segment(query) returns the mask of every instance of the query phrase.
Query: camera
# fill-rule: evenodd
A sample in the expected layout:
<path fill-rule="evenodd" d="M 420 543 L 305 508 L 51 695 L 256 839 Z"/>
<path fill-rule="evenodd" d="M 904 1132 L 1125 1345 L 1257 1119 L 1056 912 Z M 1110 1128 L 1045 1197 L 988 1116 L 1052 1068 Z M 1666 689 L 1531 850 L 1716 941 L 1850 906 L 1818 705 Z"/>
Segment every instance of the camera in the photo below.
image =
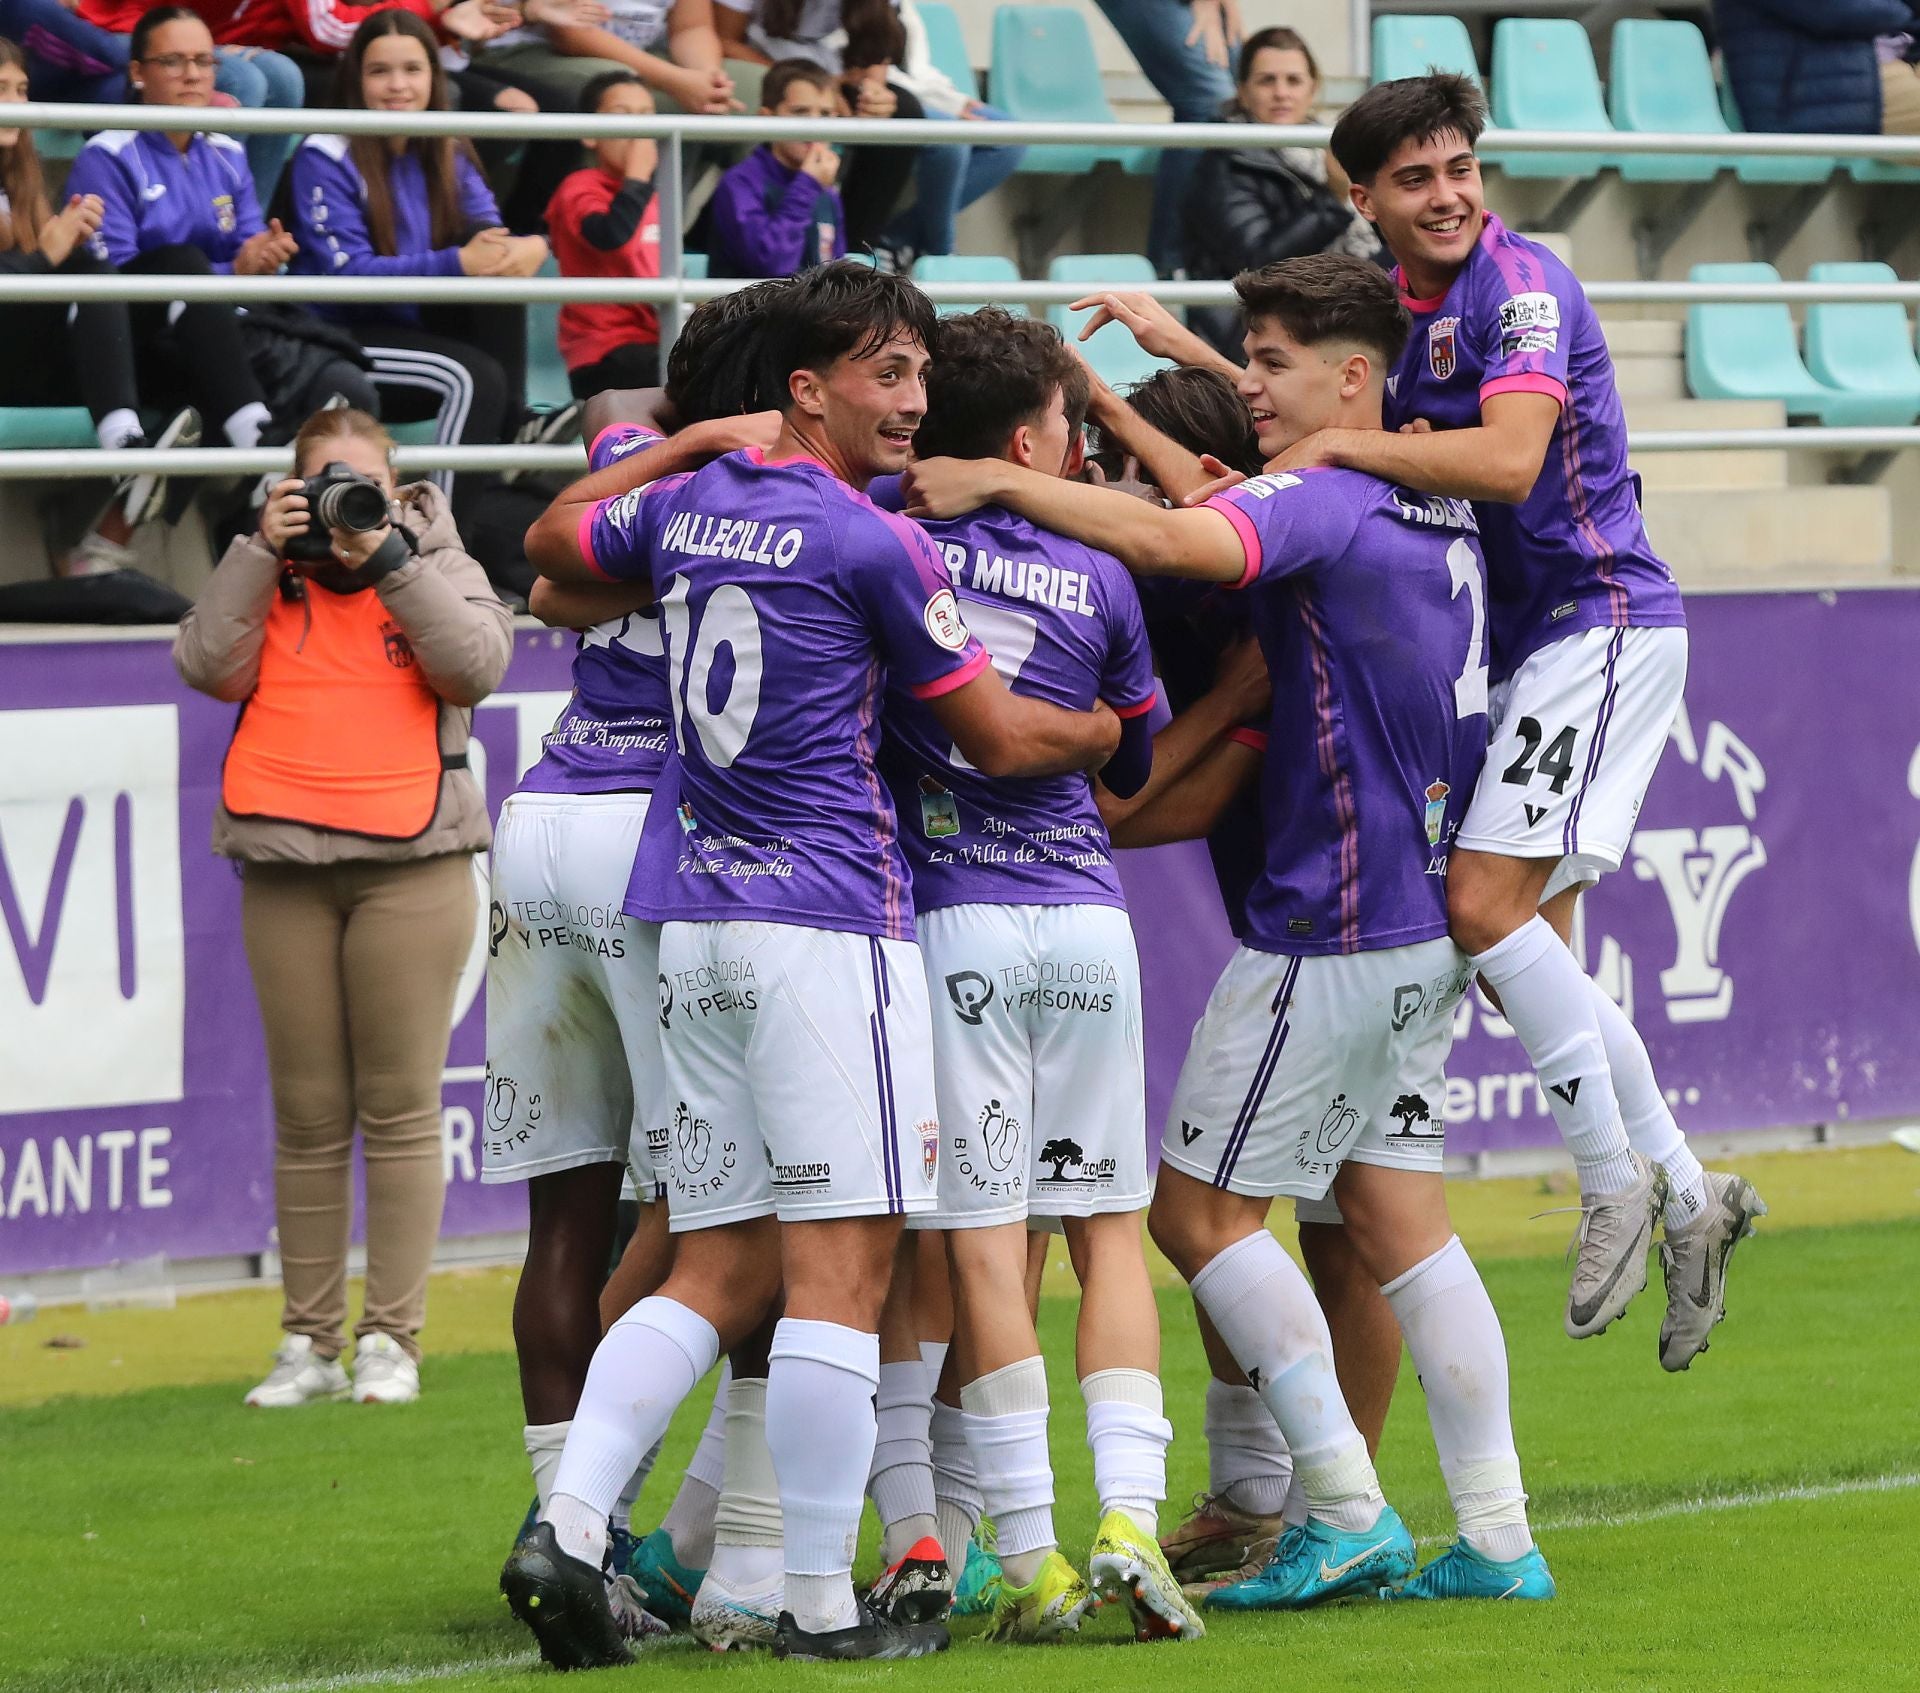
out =
<path fill-rule="evenodd" d="M 319 563 L 334 559 L 330 530 L 366 532 L 385 527 L 391 520 L 387 495 L 379 483 L 353 470 L 340 461 L 331 461 L 315 476 L 305 480 L 302 490 L 308 503 L 310 525 L 306 532 L 289 538 L 284 549 L 288 559 Z"/>

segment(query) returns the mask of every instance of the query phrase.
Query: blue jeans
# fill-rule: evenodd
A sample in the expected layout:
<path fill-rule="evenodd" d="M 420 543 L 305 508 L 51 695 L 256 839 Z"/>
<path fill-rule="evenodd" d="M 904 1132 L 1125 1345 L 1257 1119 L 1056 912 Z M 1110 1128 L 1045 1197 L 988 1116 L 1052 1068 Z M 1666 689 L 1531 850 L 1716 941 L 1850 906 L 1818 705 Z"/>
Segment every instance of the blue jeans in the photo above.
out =
<path fill-rule="evenodd" d="M 909 247 L 915 254 L 948 255 L 955 249 L 955 215 L 1004 183 L 1018 166 L 1025 150 L 1022 146 L 979 144 L 934 146 L 920 148 L 915 168 L 916 199 L 888 225 L 883 238 L 888 245 Z M 1006 113 L 981 104 L 976 115 L 989 121 L 1009 121 Z"/>
<path fill-rule="evenodd" d="M 304 80 L 297 64 L 280 53 L 253 46 L 230 46 L 217 49 L 216 89 L 249 108 L 300 109 L 304 103 Z M 264 209 L 270 200 L 282 171 L 302 137 L 297 134 L 251 134 L 244 142 L 258 197 Z"/>
<path fill-rule="evenodd" d="M 55 0 L 0 0 L 0 34 L 20 45 L 26 52 L 34 99 L 68 102 L 117 102 L 124 99 L 129 38 L 92 25 Z"/>
<path fill-rule="evenodd" d="M 1210 64 L 1201 45 L 1185 42 L 1192 25 L 1190 7 L 1181 0 L 1095 0 L 1098 7 L 1119 34 L 1144 73 L 1169 105 L 1176 122 L 1212 121 L 1234 91 L 1230 68 Z M 1163 149 L 1157 170 L 1147 255 L 1164 276 L 1183 264 L 1182 215 L 1185 194 L 1201 155 L 1197 151 Z"/>

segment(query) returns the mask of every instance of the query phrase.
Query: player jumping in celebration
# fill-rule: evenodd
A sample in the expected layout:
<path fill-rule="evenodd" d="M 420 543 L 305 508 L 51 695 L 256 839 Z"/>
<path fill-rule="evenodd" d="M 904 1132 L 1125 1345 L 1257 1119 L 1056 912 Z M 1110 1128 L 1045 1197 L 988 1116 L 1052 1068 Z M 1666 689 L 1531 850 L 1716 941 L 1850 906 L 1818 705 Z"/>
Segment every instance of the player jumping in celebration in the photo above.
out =
<path fill-rule="evenodd" d="M 960 1405 L 1003 1570 L 993 1634 L 1003 1640 L 1048 1640 L 1077 1629 L 1096 1592 L 1129 1602 L 1140 1638 L 1198 1638 L 1204 1631 L 1154 1540 L 1171 1428 L 1162 1411 L 1157 1314 L 1139 1224 L 1148 1200 L 1139 965 L 1123 894 L 1090 783 L 1078 771 L 1042 781 L 994 780 L 971 767 L 924 704 L 898 695 L 889 701 L 882 763 L 899 813 L 928 977 L 942 1134 L 938 1210 L 925 1222 L 948 1232 L 960 1353 L 971 1362 Z M 1115 559 L 992 506 L 930 528 L 971 627 L 1014 692 L 1079 710 L 1103 699 L 1124 719 L 1121 748 L 1100 779 L 1122 797 L 1144 784 L 1153 758 L 1147 717 L 1157 691 L 1137 591 Z M 1080 471 L 1089 386 L 1085 368 L 1050 325 L 993 308 L 941 320 L 920 455 L 1001 459 L 1055 477 Z M 1081 1288 L 1078 1361 L 1102 1516 L 1090 1556 L 1092 1591 L 1056 1547 L 1045 1365 L 1025 1294 L 1028 1215 L 1062 1217 Z"/>
<path fill-rule="evenodd" d="M 755 1329 L 784 1284 L 765 1395 L 788 1561 L 775 1653 L 798 1658 L 908 1657 L 945 1648 L 943 1624 L 895 1624 L 856 1600 L 849 1571 L 874 1444 L 879 1319 L 903 1217 L 932 1209 L 939 1144 L 926 990 L 894 815 L 873 764 L 880 696 L 889 681 L 923 696 L 971 763 L 999 776 L 1102 767 L 1121 738 L 1113 711 L 1073 712 L 1008 692 L 964 622 L 937 551 L 914 525 L 879 511 L 856 490 L 905 466 L 923 413 L 933 308 L 906 280 L 836 264 L 798 280 L 768 315 L 762 361 L 783 416 L 774 448 L 730 453 L 701 470 L 602 500 L 563 495 L 533 535 L 535 562 L 554 577 L 650 579 L 661 611 L 675 751 L 636 862 L 628 914 L 662 922 L 659 1003 L 671 1116 L 668 1165 L 676 1260 L 665 1284 L 615 1324 L 597 1350 L 541 1523 L 508 1560 L 501 1585 L 550 1662 L 572 1667 L 625 1661 L 599 1576 L 610 1505 L 716 1354 Z"/>
<path fill-rule="evenodd" d="M 1444 874 L 1451 831 L 1485 755 L 1484 577 L 1469 504 L 1422 499 L 1366 474 L 1339 471 L 1255 476 L 1196 508 L 1172 510 L 1004 466 L 938 460 L 908 472 L 909 510 L 946 515 L 984 498 L 1112 552 L 1133 570 L 1236 583 L 1245 589 L 1274 690 L 1261 790 L 1267 858 L 1248 897 L 1246 929 L 1196 1028 L 1168 1116 L 1150 1225 L 1269 1409 L 1291 1451 L 1309 1518 L 1283 1535 L 1262 1572 L 1206 1595 L 1209 1608 L 1298 1609 L 1350 1595 L 1549 1598 L 1554 1584 L 1531 1537 L 1509 1416 L 1507 1359 L 1497 1314 L 1447 1218 L 1438 1117 L 1454 1007 L 1469 981 L 1466 960 L 1448 936 Z M 1385 1499 L 1334 1372 L 1328 1328 L 1306 1280 L 1265 1226 L 1274 1195 L 1319 1199 L 1332 1189 L 1352 1241 L 1394 1310 L 1420 1378 L 1461 1539 L 1415 1578 L 1413 1539 Z M 1241 275 L 1249 364 L 1241 382 L 1269 456 L 1323 424 L 1378 430 L 1386 375 L 1409 326 L 1389 279 L 1363 261 L 1321 254 Z"/>

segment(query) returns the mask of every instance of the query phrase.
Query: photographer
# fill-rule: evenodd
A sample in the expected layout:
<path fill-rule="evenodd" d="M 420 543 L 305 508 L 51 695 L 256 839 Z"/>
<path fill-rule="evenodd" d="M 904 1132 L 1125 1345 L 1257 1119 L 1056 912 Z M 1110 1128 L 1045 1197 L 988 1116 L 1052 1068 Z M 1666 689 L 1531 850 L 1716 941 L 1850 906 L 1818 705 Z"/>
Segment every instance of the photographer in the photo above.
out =
<path fill-rule="evenodd" d="M 261 512 L 259 534 L 234 541 L 177 634 L 174 663 L 189 686 L 242 707 L 225 762 L 212 845 L 243 865 L 243 934 L 263 1018 L 276 1124 L 276 1213 L 285 1293 L 284 1338 L 271 1373 L 246 1402 L 282 1408 L 349 1393 L 343 1366 L 354 1122 L 365 1137 L 367 1273 L 351 1390 L 356 1402 L 403 1402 L 416 1397 L 426 1281 L 442 1210 L 440 1090 L 458 974 L 474 940 L 476 899 L 471 855 L 490 844 L 484 797 L 467 767 L 471 707 L 498 686 L 511 656 L 511 618 L 461 544 L 442 493 L 427 482 L 394 489 L 386 431 L 365 412 L 335 408 L 311 416 L 295 437 L 295 477 L 277 484 Z"/>

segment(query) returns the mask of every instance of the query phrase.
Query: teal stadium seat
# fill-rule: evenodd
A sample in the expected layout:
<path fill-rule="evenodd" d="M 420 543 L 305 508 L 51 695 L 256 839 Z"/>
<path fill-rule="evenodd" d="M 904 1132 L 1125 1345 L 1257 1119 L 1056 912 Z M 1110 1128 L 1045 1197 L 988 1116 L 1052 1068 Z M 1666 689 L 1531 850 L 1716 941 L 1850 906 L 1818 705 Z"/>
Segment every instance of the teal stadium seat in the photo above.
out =
<path fill-rule="evenodd" d="M 97 446 L 98 440 L 89 412 L 82 407 L 0 407 L 0 449 L 21 450 L 90 450 Z"/>
<path fill-rule="evenodd" d="M 959 18 L 953 7 L 938 0 L 925 0 L 916 7 L 927 35 L 929 52 L 933 66 L 944 74 L 965 94 L 974 99 L 980 98 L 978 78 L 972 65 Z"/>
<path fill-rule="evenodd" d="M 1467 27 L 1459 18 L 1445 15 L 1417 16 L 1384 15 L 1373 18 L 1371 39 L 1372 81 L 1376 83 L 1425 75 L 1432 69 L 1466 75 L 1479 85 L 1481 76 Z"/>
<path fill-rule="evenodd" d="M 526 311 L 527 340 L 526 402 L 531 409 L 543 411 L 559 410 L 572 402 L 572 395 L 566 366 L 558 348 L 557 331 L 559 305 L 551 300 L 529 304 Z M 556 261 L 550 255 L 536 274 L 541 277 L 557 277 L 561 274 Z"/>
<path fill-rule="evenodd" d="M 979 283 L 982 289 L 980 299 L 971 302 L 944 304 L 938 308 L 941 315 L 964 314 L 987 304 L 998 304 L 1018 315 L 1028 315 L 1024 303 L 1000 297 L 1004 284 L 1018 284 L 1021 280 L 1020 272 L 1012 260 L 1000 255 L 926 255 L 916 260 L 911 273 L 917 283 Z"/>
<path fill-rule="evenodd" d="M 1589 37 L 1584 25 L 1572 20 L 1506 18 L 1496 24 L 1493 40 L 1491 117 L 1501 127 L 1543 131 L 1604 132 L 1612 130 Z M 1508 153 L 1499 161 L 1506 176 L 1561 179 L 1590 177 L 1616 161 L 1603 153 Z"/>
<path fill-rule="evenodd" d="M 1806 185 L 1822 183 L 1835 173 L 1839 160 L 1829 157 L 1784 157 L 1762 158 L 1738 156 L 1735 161 L 1735 173 L 1741 181 L 1756 184 L 1785 184 Z M 1719 89 L 1722 115 L 1729 129 L 1736 134 L 1746 133 L 1730 83 L 1722 82 Z"/>
<path fill-rule="evenodd" d="M 1809 305 L 1805 326 L 1806 364 L 1817 381 L 1880 405 L 1872 417 L 1856 416 L 1851 421 L 1886 427 L 1903 427 L 1920 418 L 1920 361 L 1915 358 L 1913 336 L 1904 307 L 1896 303 L 1872 304 L 1829 302 Z M 1809 280 L 1819 283 L 1897 283 L 1893 268 L 1882 263 L 1831 262 L 1812 265 Z"/>
<path fill-rule="evenodd" d="M 685 280 L 705 280 L 709 275 L 709 254 L 694 252 L 682 252 L 682 275 Z"/>
<path fill-rule="evenodd" d="M 1832 426 L 1871 420 L 1875 407 L 1814 378 L 1801 359 L 1789 307 L 1783 303 L 1708 303 L 1689 307 L 1685 335 L 1685 366 L 1689 391 L 1700 399 L 1779 400 L 1791 417 L 1812 417 Z M 1695 264 L 1688 273 L 1694 282 L 1735 283 L 1779 282 L 1777 270 L 1767 263 Z"/>
<path fill-rule="evenodd" d="M 1087 22 L 1079 12 L 1063 6 L 1002 5 L 994 13 L 990 81 L 992 102 L 1017 120 L 1112 124 L 1116 118 L 1103 87 Z M 1028 148 L 1018 169 L 1023 172 L 1083 176 L 1101 162 L 1114 162 L 1133 175 L 1151 170 L 1157 149 L 1080 144 Z"/>
<path fill-rule="evenodd" d="M 1107 323 L 1079 348 L 1099 377 L 1114 389 L 1124 389 L 1170 367 L 1169 362 L 1144 352 L 1122 324 Z M 1150 261 L 1140 254 L 1068 254 L 1054 258 L 1048 270 L 1049 279 L 1093 288 L 1103 286 L 1128 288 L 1152 286 L 1157 275 Z M 1048 307 L 1048 319 L 1072 342 L 1092 313 L 1074 313 L 1066 304 Z"/>
<path fill-rule="evenodd" d="M 1623 131 L 1724 135 L 1728 133 L 1704 40 L 1697 26 L 1686 21 L 1625 20 L 1614 25 L 1609 106 L 1615 127 Z M 1706 182 L 1736 162 L 1731 156 L 1628 154 L 1619 159 L 1619 171 L 1625 180 L 1652 182 Z"/>

